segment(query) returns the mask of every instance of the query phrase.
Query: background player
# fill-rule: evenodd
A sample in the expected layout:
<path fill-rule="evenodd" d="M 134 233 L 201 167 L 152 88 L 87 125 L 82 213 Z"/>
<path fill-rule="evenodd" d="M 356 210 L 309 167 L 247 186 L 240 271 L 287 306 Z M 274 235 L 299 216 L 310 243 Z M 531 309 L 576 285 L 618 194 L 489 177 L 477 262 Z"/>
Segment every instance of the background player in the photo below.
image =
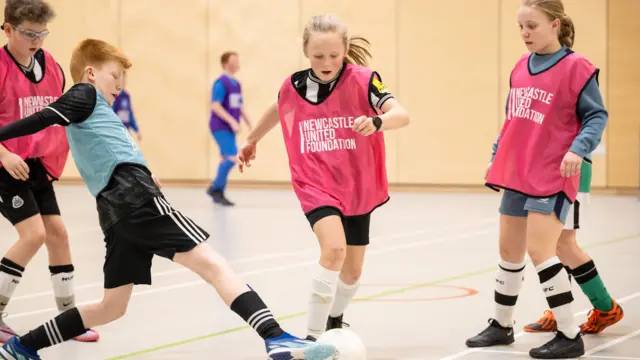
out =
<path fill-rule="evenodd" d="M 0 213 L 13 224 L 18 234 L 18 241 L 9 249 L 0 262 L 0 312 L 4 311 L 21 279 L 26 266 L 44 243 L 48 252 L 51 277 L 57 307 L 61 312 L 75 307 L 74 273 L 67 232 L 61 217 L 52 181 L 61 175 L 68 156 L 69 149 L 64 128 L 51 128 L 40 134 L 1 142 L 0 148 Z M 64 73 L 52 56 L 41 48 L 48 33 L 47 25 L 55 15 L 50 5 L 40 0 L 8 0 L 5 7 L 3 29 L 9 41 L 0 51 L 0 76 L 3 80 L 0 89 L 0 125 L 5 125 L 21 117 L 34 113 L 63 94 L 65 83 Z M 0 319 L 0 341 L 5 342 L 16 333 Z M 100 335 L 92 330 L 88 330 L 75 339 L 81 341 L 97 341 Z"/>
<path fill-rule="evenodd" d="M 303 32 L 303 52 L 310 62 L 311 68 L 294 74 L 286 79 L 280 90 L 278 102 L 270 107 L 250 134 L 239 154 L 240 170 L 255 158 L 256 145 L 276 124 L 281 123 L 288 154 L 294 189 L 309 222 L 318 239 L 321 249 L 320 261 L 314 271 L 309 302 L 307 339 L 315 340 L 326 330 L 342 326 L 343 313 L 359 287 L 366 247 L 369 243 L 371 212 L 388 201 L 388 186 L 386 174 L 384 137 L 382 131 L 405 127 L 409 121 L 408 113 L 392 96 L 381 82 L 378 74 L 365 66 L 370 53 L 361 43 L 369 45 L 365 39 L 349 36 L 346 26 L 333 16 L 313 16 Z"/>
<path fill-rule="evenodd" d="M 84 332 L 85 327 L 103 325 L 124 316 L 135 284 L 151 284 L 151 265 L 154 254 L 165 257 L 192 270 L 214 287 L 227 305 L 255 329 L 265 341 L 271 359 L 331 360 L 337 353 L 333 345 L 323 345 L 298 339 L 284 332 L 258 294 L 241 282 L 224 259 L 205 243 L 209 235 L 190 219 L 174 209 L 164 197 L 156 184 L 139 149 L 110 106 L 121 91 L 122 72 L 132 66 L 127 57 L 111 45 L 99 40 L 88 39 L 80 43 L 74 51 L 71 60 L 71 72 L 75 85 L 59 99 L 34 114 L 0 129 L 0 141 L 31 134 L 57 124 L 66 127 L 72 154 L 79 171 L 92 195 L 96 198 L 100 224 L 105 235 L 106 253 L 104 268 L 105 282 L 104 296 L 101 302 L 71 309 L 19 338 L 13 336 L 0 351 L 1 359 L 38 359 L 37 351 L 63 342 Z"/>
<path fill-rule="evenodd" d="M 135 134 L 138 141 L 142 140 L 141 132 L 135 118 L 130 95 L 126 90 L 127 80 L 127 73 L 125 70 L 122 81 L 123 83 L 123 88 L 120 94 L 116 99 L 113 105 L 114 110 L 125 126 L 125 127 L 131 131 Z"/>
<path fill-rule="evenodd" d="M 240 83 L 234 76 L 239 71 L 239 58 L 236 52 L 226 52 L 221 55 L 221 64 L 224 72 L 214 83 L 212 88 L 211 113 L 209 125 L 211 133 L 219 148 L 221 157 L 216 176 L 207 191 L 212 198 L 214 202 L 226 206 L 235 205 L 225 197 L 225 191 L 229 174 L 236 162 L 237 150 L 236 135 L 240 130 L 240 119 L 243 117 L 250 131 L 252 127 L 251 121 L 247 114 Z"/>
<path fill-rule="evenodd" d="M 524 257 L 527 250 L 536 270 L 548 303 L 557 318 L 558 330 L 556 337 L 542 346 L 531 350 L 528 354 L 535 358 L 573 358 L 585 354 L 579 328 L 574 325 L 571 304 L 573 300 L 568 276 L 556 254 L 556 247 L 571 204 L 576 199 L 579 186 L 579 171 L 584 157 L 592 152 L 600 141 L 608 116 L 605 110 L 583 113 L 579 104 L 585 88 L 592 87 L 591 94 L 601 99 L 596 80 L 598 71 L 588 60 L 572 51 L 575 29 L 560 0 L 524 0 L 518 12 L 518 21 L 523 39 L 530 53 L 520 58 L 511 75 L 511 84 L 506 119 L 499 140 L 499 146 L 487 178 L 487 185 L 505 189 L 500 210 L 500 251 L 501 259 L 496 280 L 496 318 L 491 320 L 489 327 L 476 336 L 467 340 L 467 347 L 480 347 L 514 343 L 513 312 L 523 281 Z M 519 146 L 524 142 L 530 145 L 526 148 Z"/>

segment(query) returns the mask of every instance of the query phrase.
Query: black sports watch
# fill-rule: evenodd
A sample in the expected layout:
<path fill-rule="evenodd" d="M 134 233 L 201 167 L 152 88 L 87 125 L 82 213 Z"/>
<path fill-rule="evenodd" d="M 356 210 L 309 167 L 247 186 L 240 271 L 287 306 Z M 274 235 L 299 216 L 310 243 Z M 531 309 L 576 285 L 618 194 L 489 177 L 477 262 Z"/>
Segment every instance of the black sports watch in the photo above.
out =
<path fill-rule="evenodd" d="M 372 118 L 372 122 L 376 128 L 376 131 L 379 131 L 382 125 L 382 120 L 379 116 L 375 116 Z"/>

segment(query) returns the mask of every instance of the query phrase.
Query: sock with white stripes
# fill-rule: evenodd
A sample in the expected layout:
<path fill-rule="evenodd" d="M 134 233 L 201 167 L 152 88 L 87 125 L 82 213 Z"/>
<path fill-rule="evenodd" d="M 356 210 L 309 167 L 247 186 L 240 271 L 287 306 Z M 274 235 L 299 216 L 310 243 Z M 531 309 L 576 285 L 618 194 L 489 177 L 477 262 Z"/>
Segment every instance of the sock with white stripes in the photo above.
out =
<path fill-rule="evenodd" d="M 573 300 L 571 289 L 571 285 L 568 279 L 568 275 L 565 270 L 558 257 L 553 257 L 535 267 L 538 274 L 542 288 L 547 300 L 548 304 L 556 319 L 558 330 L 571 339 L 574 339 L 578 334 L 580 330 L 574 323 L 574 317 L 570 307 Z"/>
<path fill-rule="evenodd" d="M 339 271 L 333 271 L 325 268 L 318 264 L 316 266 L 315 275 L 312 280 L 311 289 L 311 296 L 309 300 L 308 320 L 307 331 L 309 335 L 316 339 L 322 335 L 326 330 L 327 321 L 333 302 L 337 289 L 337 284 L 339 277 Z"/>
<path fill-rule="evenodd" d="M 75 307 L 74 280 L 74 266 L 70 264 L 69 265 L 51 266 L 49 267 L 54 294 L 58 310 L 63 312 L 71 308 Z"/>
<path fill-rule="evenodd" d="M 274 317 L 270 310 L 256 292 L 252 291 L 248 291 L 238 296 L 232 303 L 230 309 L 236 313 L 244 320 L 265 340 L 279 337 L 284 334 L 284 332 Z"/>
<path fill-rule="evenodd" d="M 334 302 L 329 315 L 332 317 L 338 317 L 343 314 L 346 309 L 348 305 L 355 295 L 359 287 L 359 281 L 354 284 L 350 285 L 345 283 L 340 279 L 338 281 L 336 294 Z"/>
<path fill-rule="evenodd" d="M 2 258 L 0 262 L 0 313 L 3 313 L 10 300 L 16 288 L 20 282 L 25 268 L 6 258 Z"/>
<path fill-rule="evenodd" d="M 60 314 L 53 319 L 26 334 L 19 339 L 20 343 L 27 348 L 36 352 L 44 348 L 59 344 L 85 333 L 85 329 L 83 321 L 77 308 L 73 308 Z"/>
<path fill-rule="evenodd" d="M 518 296 L 524 281 L 524 275 L 525 263 L 515 264 L 504 261 L 500 261 L 496 277 L 496 287 L 494 296 L 496 305 L 496 320 L 502 327 L 513 327 L 513 315 Z"/>

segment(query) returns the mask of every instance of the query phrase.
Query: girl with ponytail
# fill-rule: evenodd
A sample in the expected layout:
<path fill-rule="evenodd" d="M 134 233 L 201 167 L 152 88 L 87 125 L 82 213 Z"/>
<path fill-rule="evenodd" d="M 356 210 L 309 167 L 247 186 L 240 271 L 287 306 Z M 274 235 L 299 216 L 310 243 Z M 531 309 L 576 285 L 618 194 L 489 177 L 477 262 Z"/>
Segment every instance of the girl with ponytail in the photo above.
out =
<path fill-rule="evenodd" d="M 379 75 L 366 66 L 370 57 L 369 43 L 365 38 L 349 36 L 346 26 L 336 16 L 320 15 L 312 18 L 303 31 L 303 52 L 310 62 L 310 68 L 290 75 L 281 86 L 278 101 L 268 108 L 239 151 L 240 172 L 256 157 L 256 144 L 274 127 L 280 122 L 289 159 L 293 187 L 311 227 L 318 239 L 321 251 L 319 262 L 314 270 L 309 301 L 307 339 L 314 340 L 327 330 L 343 326 L 343 314 L 358 288 L 369 238 L 371 213 L 389 200 L 385 160 L 385 146 L 383 132 L 407 126 L 409 115 L 382 83 Z"/>
<path fill-rule="evenodd" d="M 556 336 L 544 345 L 530 350 L 529 355 L 534 358 L 547 359 L 577 358 L 586 353 L 580 333 L 598 333 L 622 318 L 622 309 L 611 299 L 598 275 L 592 260 L 575 244 L 575 231 L 578 227 L 578 211 L 590 188 L 591 168 L 590 154 L 600 142 L 608 117 L 598 86 L 598 69 L 585 58 L 572 50 L 575 38 L 575 28 L 561 0 L 522 0 L 517 16 L 521 37 L 529 51 L 520 58 L 512 71 L 504 125 L 496 142 L 486 178 L 486 185 L 494 190 L 503 189 L 504 193 L 500 207 L 500 234 L 499 243 L 501 260 L 496 274 L 495 315 L 486 329 L 465 343 L 470 347 L 484 347 L 514 343 L 513 312 L 524 280 L 525 254 L 529 254 L 550 309 L 544 321 L 526 326 L 527 331 L 556 331 Z M 569 274 L 573 275 L 593 303 L 595 310 L 587 323 L 577 327 L 571 308 L 573 299 Z"/>

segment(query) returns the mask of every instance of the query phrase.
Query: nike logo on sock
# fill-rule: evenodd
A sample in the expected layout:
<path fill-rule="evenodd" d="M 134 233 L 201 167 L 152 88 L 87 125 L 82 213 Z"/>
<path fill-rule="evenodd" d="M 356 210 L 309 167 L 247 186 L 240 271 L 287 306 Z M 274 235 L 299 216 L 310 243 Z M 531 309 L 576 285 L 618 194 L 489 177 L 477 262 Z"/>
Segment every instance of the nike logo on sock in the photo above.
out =
<path fill-rule="evenodd" d="M 72 302 L 68 302 L 70 303 L 62 303 L 63 307 L 66 307 L 72 304 Z"/>

